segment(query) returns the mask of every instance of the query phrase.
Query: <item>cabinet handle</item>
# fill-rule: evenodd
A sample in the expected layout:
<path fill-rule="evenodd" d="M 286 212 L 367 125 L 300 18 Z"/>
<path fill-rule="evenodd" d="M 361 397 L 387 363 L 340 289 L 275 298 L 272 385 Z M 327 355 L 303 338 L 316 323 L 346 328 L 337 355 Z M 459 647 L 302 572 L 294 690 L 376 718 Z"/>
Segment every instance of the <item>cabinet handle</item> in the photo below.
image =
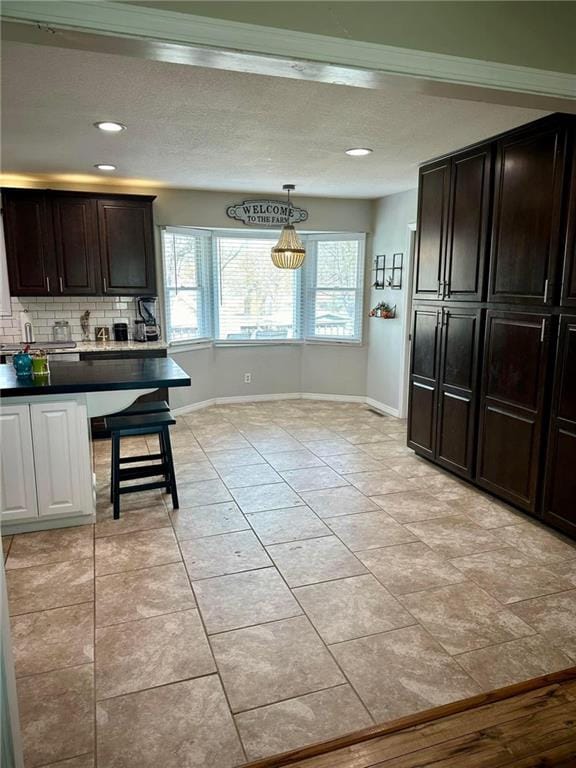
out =
<path fill-rule="evenodd" d="M 60 292 L 63 293 L 63 279 L 60 275 L 59 280 L 59 282 Z"/>
<path fill-rule="evenodd" d="M 434 391 L 434 386 L 431 386 L 427 385 L 417 382 L 413 382 L 413 386 L 419 388 L 424 389 L 430 391 Z"/>
<path fill-rule="evenodd" d="M 50 283 L 50 279 L 47 275 L 46 277 L 46 284 L 47 292 L 50 293 L 51 291 Z"/>
<path fill-rule="evenodd" d="M 106 278 L 103 278 L 103 287 L 104 293 L 107 293 L 107 282 Z"/>
<path fill-rule="evenodd" d="M 542 321 L 541 325 L 540 342 L 543 343 L 545 338 L 546 322 L 546 318 L 543 318 Z"/>
<path fill-rule="evenodd" d="M 545 282 L 544 293 L 544 300 L 543 298 L 544 303 L 547 303 L 548 297 L 549 284 L 549 280 L 547 278 Z"/>
<path fill-rule="evenodd" d="M 437 297 L 440 298 L 441 298 L 442 294 L 442 286 L 443 284 L 441 280 L 439 278 L 438 283 Z"/>
<path fill-rule="evenodd" d="M 468 397 L 459 396 L 452 393 L 447 392 L 443 392 L 444 397 L 450 398 L 461 401 L 466 402 L 470 402 L 470 398 Z"/>

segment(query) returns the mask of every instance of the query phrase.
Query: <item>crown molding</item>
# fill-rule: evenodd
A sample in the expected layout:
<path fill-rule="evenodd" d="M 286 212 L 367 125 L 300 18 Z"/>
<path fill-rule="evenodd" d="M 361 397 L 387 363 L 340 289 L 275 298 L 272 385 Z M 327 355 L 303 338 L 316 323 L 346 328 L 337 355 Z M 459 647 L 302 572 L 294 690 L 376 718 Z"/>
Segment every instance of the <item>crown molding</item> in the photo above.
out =
<path fill-rule="evenodd" d="M 537 108 L 576 111 L 576 76 L 571 74 L 390 46 L 185 14 L 97 0 L 57 0 L 53 2 L 4 0 L 0 14 L 7 23 L 6 38 L 16 40 L 14 26 L 36 25 L 36 38 L 49 33 L 54 39 L 60 30 L 149 42 L 148 56 L 163 60 L 270 74 L 377 89 L 395 79 L 403 85 L 434 94 L 526 105 Z M 233 58 L 220 63 L 214 56 L 214 49 L 250 60 L 245 68 Z M 75 47 L 72 35 L 63 35 L 60 42 L 44 40 L 48 44 Z M 184 55 L 182 49 L 197 49 L 198 57 Z M 528 98 L 504 99 L 504 94 L 518 94 Z M 456 87 L 453 95 L 442 86 Z"/>

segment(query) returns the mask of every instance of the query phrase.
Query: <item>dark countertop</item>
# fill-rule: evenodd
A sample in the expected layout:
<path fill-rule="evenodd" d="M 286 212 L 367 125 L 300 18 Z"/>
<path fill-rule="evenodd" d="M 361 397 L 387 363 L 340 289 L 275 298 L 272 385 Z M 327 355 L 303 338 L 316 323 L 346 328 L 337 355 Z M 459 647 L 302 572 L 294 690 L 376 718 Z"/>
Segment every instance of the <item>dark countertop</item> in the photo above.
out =
<path fill-rule="evenodd" d="M 187 373 L 170 358 L 144 358 L 146 359 L 102 360 L 71 362 L 50 362 L 50 376 L 46 379 L 32 378 L 18 379 L 12 365 L 0 363 L 0 397 L 24 397 L 29 396 L 110 391 L 169 387 L 167 388 L 190 386 L 191 382 Z"/>

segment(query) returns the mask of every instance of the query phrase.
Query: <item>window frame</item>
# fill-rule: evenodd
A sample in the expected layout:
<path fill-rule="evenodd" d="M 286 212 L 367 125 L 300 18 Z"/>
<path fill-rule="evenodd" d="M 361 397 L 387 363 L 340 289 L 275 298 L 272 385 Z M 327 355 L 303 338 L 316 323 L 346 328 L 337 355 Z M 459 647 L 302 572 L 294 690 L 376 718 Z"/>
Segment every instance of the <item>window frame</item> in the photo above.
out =
<path fill-rule="evenodd" d="M 228 347 L 312 344 L 362 346 L 364 336 L 364 304 L 366 264 L 366 233 L 354 232 L 298 232 L 306 248 L 306 257 L 303 267 L 295 272 L 294 302 L 293 311 L 295 334 L 293 338 L 232 340 L 218 338 L 220 322 L 220 290 L 218 248 L 217 238 L 266 239 L 277 240 L 281 230 L 265 229 L 207 228 L 180 226 L 162 226 L 161 231 L 162 274 L 163 278 L 165 334 L 169 347 L 179 349 L 213 346 Z M 169 338 L 170 325 L 169 292 L 175 290 L 166 283 L 165 233 L 202 236 L 210 239 L 209 264 L 202 263 L 201 254 L 197 254 L 198 287 L 178 290 L 195 291 L 202 295 L 200 321 L 203 332 L 209 335 L 173 340 Z M 317 285 L 317 244 L 321 241 L 339 241 L 350 240 L 359 243 L 357 281 L 355 288 L 341 287 L 322 288 Z M 353 291 L 355 295 L 355 337 L 343 337 L 319 335 L 315 333 L 316 296 L 318 291 Z"/>

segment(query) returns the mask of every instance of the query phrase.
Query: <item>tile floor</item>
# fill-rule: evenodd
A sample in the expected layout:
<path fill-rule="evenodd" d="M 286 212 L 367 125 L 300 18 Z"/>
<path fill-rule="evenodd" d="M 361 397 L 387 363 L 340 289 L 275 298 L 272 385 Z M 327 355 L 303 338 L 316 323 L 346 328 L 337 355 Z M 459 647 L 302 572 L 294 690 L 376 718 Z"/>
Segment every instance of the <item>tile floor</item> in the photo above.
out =
<path fill-rule="evenodd" d="M 576 664 L 576 545 L 521 514 L 480 493 L 417 457 L 405 447 L 405 424 L 354 404 L 301 401 L 274 402 L 213 407 L 180 417 L 172 433 L 182 509 L 173 513 L 157 491 L 123 497 L 121 521 L 113 521 L 108 497 L 109 445 L 99 441 L 94 450 L 98 484 L 98 519 L 96 525 L 3 538 L 27 768 L 159 768 L 227 768 Z M 154 449 L 154 444 L 132 439 L 124 444 L 126 454 Z"/>

